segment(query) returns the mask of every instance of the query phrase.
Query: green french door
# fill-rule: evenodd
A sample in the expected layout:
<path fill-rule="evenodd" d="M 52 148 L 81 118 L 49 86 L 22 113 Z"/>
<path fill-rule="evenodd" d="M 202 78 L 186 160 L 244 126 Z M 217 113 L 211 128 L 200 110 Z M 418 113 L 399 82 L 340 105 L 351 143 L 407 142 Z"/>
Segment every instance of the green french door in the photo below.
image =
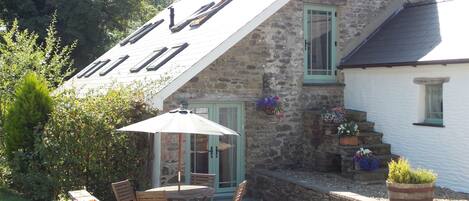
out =
<path fill-rule="evenodd" d="M 241 136 L 233 136 L 229 135 L 225 136 L 188 135 L 187 135 L 185 148 L 185 164 L 190 164 L 185 166 L 185 175 L 188 179 L 191 172 L 196 173 L 205 173 L 216 174 L 216 189 L 218 194 L 233 192 L 241 181 L 244 180 L 244 135 L 243 126 L 244 118 L 243 103 L 200 103 L 196 104 L 190 104 L 189 108 L 195 113 L 234 130 L 238 132 Z"/>

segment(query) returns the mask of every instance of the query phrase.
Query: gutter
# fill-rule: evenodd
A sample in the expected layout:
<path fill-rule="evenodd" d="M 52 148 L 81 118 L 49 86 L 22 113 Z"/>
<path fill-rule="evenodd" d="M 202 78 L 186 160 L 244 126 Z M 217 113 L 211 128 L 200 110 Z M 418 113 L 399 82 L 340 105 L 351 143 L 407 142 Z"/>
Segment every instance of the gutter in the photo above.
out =
<path fill-rule="evenodd" d="M 413 66 L 413 67 L 429 65 L 441 65 L 456 64 L 460 64 L 469 63 L 469 58 L 465 58 L 463 59 L 454 59 L 440 60 L 420 61 L 399 62 L 385 63 L 381 63 L 361 64 L 349 64 L 341 65 L 337 68 L 342 69 L 353 69 L 360 68 L 364 69 L 368 68 L 389 67 L 387 68 L 398 67 Z"/>

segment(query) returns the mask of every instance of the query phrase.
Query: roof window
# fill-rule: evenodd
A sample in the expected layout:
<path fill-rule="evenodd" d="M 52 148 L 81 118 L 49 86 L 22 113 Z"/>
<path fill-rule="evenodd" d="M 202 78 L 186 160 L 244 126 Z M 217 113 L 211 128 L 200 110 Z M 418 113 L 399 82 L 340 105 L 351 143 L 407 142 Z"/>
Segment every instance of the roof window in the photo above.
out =
<path fill-rule="evenodd" d="M 95 67 L 101 63 L 101 61 L 97 61 L 97 62 L 92 63 L 86 67 L 81 71 L 77 74 L 77 78 L 81 78 L 82 77 L 88 72 Z"/>
<path fill-rule="evenodd" d="M 175 26 L 171 27 L 171 28 L 172 33 L 180 31 L 190 24 L 191 27 L 196 28 L 200 26 L 207 21 L 214 15 L 224 7 L 232 1 L 233 0 L 220 0 L 216 5 L 214 1 L 201 7 L 188 18 L 183 21 Z"/>
<path fill-rule="evenodd" d="M 136 42 L 140 39 L 142 38 L 148 33 L 158 26 L 164 22 L 164 19 L 160 19 L 162 20 L 156 21 L 156 22 L 144 25 L 143 27 L 138 30 L 122 41 L 121 41 L 120 45 L 123 46 L 129 43 L 132 44 Z"/>
<path fill-rule="evenodd" d="M 109 65 L 110 66 L 106 68 L 101 71 L 99 75 L 102 76 L 104 76 L 110 72 L 115 68 L 121 64 L 122 63 L 130 57 L 128 55 L 124 55 L 126 56 L 123 56 L 119 58 L 114 62 Z"/>
<path fill-rule="evenodd" d="M 147 70 L 149 71 L 153 71 L 157 70 L 162 66 L 164 65 L 178 54 L 188 47 L 189 44 L 187 43 L 183 43 L 183 44 L 176 46 L 173 47 L 167 51 L 148 65 Z"/>
<path fill-rule="evenodd" d="M 219 11 L 231 2 L 233 0 L 222 0 L 219 2 L 214 6 L 210 9 L 200 14 L 193 19 L 190 24 L 190 27 L 195 28 L 199 27 L 207 21 Z"/>
<path fill-rule="evenodd" d="M 112 60 L 108 59 L 103 61 L 102 61 L 97 65 L 93 68 L 89 69 L 84 75 L 84 77 L 88 78 L 89 77 L 99 70 L 100 69 L 111 61 Z"/>
<path fill-rule="evenodd" d="M 131 71 L 129 72 L 134 73 L 138 72 L 152 62 L 157 58 L 162 55 L 162 54 L 168 50 L 168 48 L 164 47 L 165 48 L 161 48 L 154 51 L 150 54 L 143 60 L 140 62 L 134 67 L 129 70 Z"/>

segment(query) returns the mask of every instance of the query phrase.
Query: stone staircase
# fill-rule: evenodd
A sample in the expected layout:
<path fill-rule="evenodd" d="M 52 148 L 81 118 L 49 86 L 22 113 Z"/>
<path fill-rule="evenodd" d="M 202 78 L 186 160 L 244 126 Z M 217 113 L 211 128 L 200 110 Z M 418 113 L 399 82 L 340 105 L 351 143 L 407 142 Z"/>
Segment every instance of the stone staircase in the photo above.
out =
<path fill-rule="evenodd" d="M 377 183 L 381 183 L 385 181 L 388 172 L 387 163 L 399 157 L 391 153 L 391 145 L 382 142 L 383 134 L 374 131 L 374 123 L 367 121 L 367 116 L 366 112 L 351 110 L 347 110 L 347 120 L 356 122 L 358 124 L 360 132 L 358 136 L 359 142 L 359 146 L 345 146 L 339 145 L 339 153 L 341 157 L 341 174 L 344 176 L 365 184 Z M 371 150 L 380 162 L 380 168 L 374 171 L 368 172 L 370 171 L 355 170 L 354 167 L 353 156 L 359 148 L 363 148 Z"/>

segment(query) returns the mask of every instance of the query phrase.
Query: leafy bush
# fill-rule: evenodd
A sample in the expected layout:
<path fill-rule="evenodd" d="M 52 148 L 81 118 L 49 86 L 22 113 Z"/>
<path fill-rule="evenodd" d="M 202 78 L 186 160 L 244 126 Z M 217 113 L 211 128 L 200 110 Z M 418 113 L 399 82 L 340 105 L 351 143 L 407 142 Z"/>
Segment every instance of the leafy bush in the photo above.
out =
<path fill-rule="evenodd" d="M 24 30 L 20 30 L 17 20 L 4 32 L 0 32 L 0 108 L 13 101 L 14 89 L 16 88 L 18 81 L 22 79 L 27 73 L 34 72 L 46 79 L 50 88 L 53 88 L 61 84 L 67 76 L 71 75 L 73 62 L 70 56 L 75 44 L 63 46 L 60 43 L 60 38 L 57 37 L 57 32 L 55 28 L 56 22 L 54 17 L 47 30 L 47 35 L 42 44 L 38 38 L 40 37 L 35 33 Z"/>
<path fill-rule="evenodd" d="M 429 170 L 419 169 L 416 170 L 412 169 L 408 161 L 404 159 L 400 159 L 396 162 L 397 161 L 392 161 L 388 164 L 389 168 L 389 170 L 388 181 L 393 183 L 412 184 L 418 184 L 433 183 L 435 182 L 437 178 L 436 174 Z"/>
<path fill-rule="evenodd" d="M 12 187 L 23 193 L 34 200 L 50 200 L 48 191 L 51 184 L 50 180 L 44 172 L 45 168 L 42 163 L 42 157 L 36 150 L 37 143 L 41 141 L 43 126 L 48 121 L 48 116 L 52 109 L 52 100 L 50 96 L 46 80 L 34 73 L 28 73 L 18 85 L 15 94 L 14 101 L 7 111 L 4 128 L 5 150 L 11 174 L 11 178 L 13 183 Z"/>
<path fill-rule="evenodd" d="M 38 137 L 40 137 L 40 132 L 43 126 L 47 121 L 48 115 L 52 109 L 52 100 L 49 94 L 46 81 L 34 73 L 27 74 L 18 86 L 15 93 L 15 100 L 9 108 L 5 118 L 4 134 L 6 153 L 9 158 L 13 157 L 15 152 L 21 150 L 27 153 L 32 153 L 34 150 L 34 144 Z"/>
<path fill-rule="evenodd" d="M 152 143 L 147 139 L 148 135 L 142 134 L 132 134 L 116 132 L 117 128 L 155 116 L 157 112 L 146 104 L 141 93 L 133 92 L 129 89 L 122 89 L 111 90 L 104 95 L 89 94 L 84 98 L 75 98 L 78 96 L 72 91 L 66 91 L 58 95 L 55 99 L 55 107 L 45 128 L 42 152 L 50 175 L 57 183 L 56 195 L 63 194 L 70 190 L 82 189 L 84 185 L 101 200 L 115 200 L 111 189 L 111 183 L 117 181 L 129 178 L 137 181 L 144 186 L 149 184 L 148 165 L 149 148 L 148 143 Z"/>

